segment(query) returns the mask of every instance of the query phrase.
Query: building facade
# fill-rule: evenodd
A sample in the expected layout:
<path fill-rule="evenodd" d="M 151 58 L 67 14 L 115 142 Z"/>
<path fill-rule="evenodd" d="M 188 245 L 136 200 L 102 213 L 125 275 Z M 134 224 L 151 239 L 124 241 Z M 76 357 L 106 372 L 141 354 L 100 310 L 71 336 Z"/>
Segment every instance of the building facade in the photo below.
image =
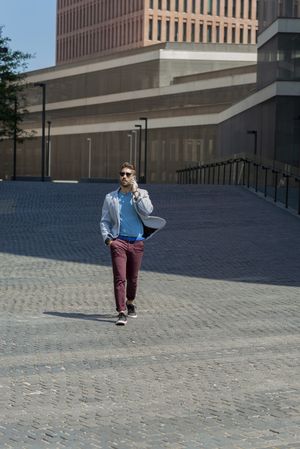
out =
<path fill-rule="evenodd" d="M 285 164 L 293 170 L 300 170 L 300 58 L 300 0 L 259 0 L 259 30 L 257 48 L 257 83 L 256 92 L 237 105 L 237 114 L 219 125 L 218 151 L 223 153 L 232 154 L 232 149 L 249 145 L 252 140 L 252 153 L 255 152 L 259 159 L 271 161 L 274 167 L 278 163 Z M 256 141 L 257 145 L 253 145 L 253 135 L 246 134 L 250 129 L 256 133 Z"/>
<path fill-rule="evenodd" d="M 47 172 L 53 179 L 78 180 L 85 177 L 108 179 L 115 177 L 122 162 L 129 160 L 137 166 L 139 179 L 146 177 L 148 183 L 176 183 L 176 171 L 186 165 L 215 158 L 217 154 L 217 131 L 223 112 L 255 90 L 256 74 L 256 46 L 221 44 L 199 44 L 196 49 L 185 43 L 167 43 L 123 52 L 116 56 L 112 55 L 84 63 L 59 66 L 28 73 L 27 104 L 28 114 L 22 124 L 27 131 L 35 130 L 35 138 L 25 140 L 17 145 L 17 176 L 39 176 L 41 172 L 42 112 L 42 90 L 39 86 L 42 82 L 46 87 L 46 122 L 51 122 L 51 132 L 50 144 L 46 143 Z M 11 176 L 13 159 L 13 141 L 1 142 L 0 163 L 0 178 L 7 179 Z M 147 155 L 145 145 L 145 121 L 140 118 L 147 118 Z"/>
<path fill-rule="evenodd" d="M 56 64 L 70 63 L 120 52 L 120 51 L 143 47 L 163 42 L 214 43 L 256 44 L 257 22 L 256 18 L 257 10 L 257 0 L 57 0 L 57 26 L 56 49 Z"/>
<path fill-rule="evenodd" d="M 241 153 L 256 157 L 274 168 L 281 164 L 292 171 L 300 170 L 300 12 L 298 0 L 262 0 L 260 4 L 261 26 L 257 45 L 166 43 L 126 51 L 72 64 L 62 65 L 27 73 L 27 108 L 29 112 L 23 124 L 25 129 L 36 131 L 35 137 L 17 145 L 17 176 L 40 176 L 42 156 L 41 149 L 43 102 L 41 84 L 46 87 L 46 119 L 51 125 L 51 137 L 47 143 L 47 172 L 53 179 L 78 180 L 86 177 L 106 179 L 114 178 L 123 160 L 129 160 L 137 165 L 139 178 L 145 178 L 152 183 L 176 183 L 176 170 L 189 166 L 229 158 Z M 1 142 L 0 163 L 0 178 L 8 180 L 13 172 L 13 141 Z M 147 126 L 147 153 L 146 148 L 146 122 Z"/>

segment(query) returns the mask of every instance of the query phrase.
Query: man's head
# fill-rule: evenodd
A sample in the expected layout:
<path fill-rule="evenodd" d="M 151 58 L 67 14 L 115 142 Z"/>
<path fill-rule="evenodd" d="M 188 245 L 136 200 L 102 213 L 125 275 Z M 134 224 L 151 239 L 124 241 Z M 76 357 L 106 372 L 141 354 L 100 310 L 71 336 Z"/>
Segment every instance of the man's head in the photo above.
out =
<path fill-rule="evenodd" d="M 120 183 L 124 188 L 128 187 L 132 184 L 133 178 L 134 177 L 136 173 L 134 165 L 133 165 L 128 162 L 126 162 L 122 164 L 120 171 Z"/>

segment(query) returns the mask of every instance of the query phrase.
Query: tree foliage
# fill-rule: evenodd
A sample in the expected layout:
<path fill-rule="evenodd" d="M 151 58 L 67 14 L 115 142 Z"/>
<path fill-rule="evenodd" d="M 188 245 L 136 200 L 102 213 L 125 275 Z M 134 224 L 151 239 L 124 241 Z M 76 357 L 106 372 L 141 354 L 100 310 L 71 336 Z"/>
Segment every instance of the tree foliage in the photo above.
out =
<path fill-rule="evenodd" d="M 24 72 L 27 67 L 27 61 L 33 56 L 28 53 L 24 53 L 20 51 L 15 51 L 10 48 L 10 38 L 3 36 L 3 27 L 0 27 L 0 140 L 4 138 L 12 138 L 15 134 L 18 139 L 26 136 L 26 134 L 21 128 L 21 124 L 24 114 L 26 113 L 23 93 L 26 86 L 24 81 L 25 77 Z"/>

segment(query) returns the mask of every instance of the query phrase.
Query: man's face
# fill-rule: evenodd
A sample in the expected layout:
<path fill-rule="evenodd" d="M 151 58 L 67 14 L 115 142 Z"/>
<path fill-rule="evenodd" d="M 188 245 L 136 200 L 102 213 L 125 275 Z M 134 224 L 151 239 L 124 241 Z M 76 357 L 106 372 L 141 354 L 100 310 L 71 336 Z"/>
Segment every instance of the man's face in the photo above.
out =
<path fill-rule="evenodd" d="M 120 170 L 120 182 L 123 187 L 127 187 L 132 184 L 133 179 L 133 175 L 134 173 L 131 169 L 127 168 L 124 168 Z"/>

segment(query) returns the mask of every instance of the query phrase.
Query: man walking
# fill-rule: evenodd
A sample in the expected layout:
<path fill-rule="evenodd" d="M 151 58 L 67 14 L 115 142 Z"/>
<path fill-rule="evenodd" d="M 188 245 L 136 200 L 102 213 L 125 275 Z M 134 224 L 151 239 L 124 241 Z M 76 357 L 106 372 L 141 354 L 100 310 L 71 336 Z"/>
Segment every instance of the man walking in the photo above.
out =
<path fill-rule="evenodd" d="M 114 290 L 116 305 L 116 309 L 118 313 L 117 325 L 125 325 L 127 322 L 127 316 L 132 317 L 137 317 L 136 308 L 134 302 L 136 295 L 138 278 L 138 274 L 141 264 L 144 251 L 144 241 L 149 238 L 166 224 L 166 221 L 162 218 L 150 216 L 153 210 L 152 204 L 147 191 L 139 188 L 136 181 L 135 174 L 135 167 L 126 161 L 121 167 L 120 174 L 120 185 L 118 189 L 107 194 L 104 201 L 100 226 L 103 239 L 106 245 L 109 246 L 111 253 L 114 282 Z"/>

